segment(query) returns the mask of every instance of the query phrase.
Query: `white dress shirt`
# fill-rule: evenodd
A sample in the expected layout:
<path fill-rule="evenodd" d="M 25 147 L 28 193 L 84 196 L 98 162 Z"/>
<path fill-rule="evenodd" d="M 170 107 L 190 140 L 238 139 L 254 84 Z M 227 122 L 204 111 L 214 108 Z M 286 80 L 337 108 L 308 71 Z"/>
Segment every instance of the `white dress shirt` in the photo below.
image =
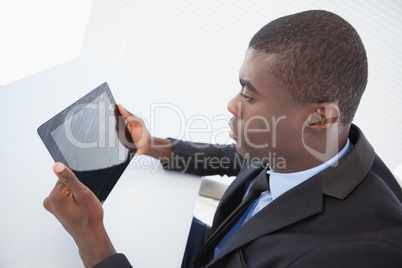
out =
<path fill-rule="evenodd" d="M 336 155 L 327 161 L 320 165 L 307 170 L 297 172 L 289 173 L 280 173 L 276 172 L 272 169 L 267 170 L 267 174 L 269 174 L 269 180 L 270 190 L 263 192 L 259 198 L 256 204 L 244 221 L 245 222 L 261 210 L 271 202 L 277 198 L 284 193 L 317 174 L 323 171 L 331 166 L 335 164 L 353 148 L 353 146 L 349 139 L 348 139 L 343 149 Z"/>

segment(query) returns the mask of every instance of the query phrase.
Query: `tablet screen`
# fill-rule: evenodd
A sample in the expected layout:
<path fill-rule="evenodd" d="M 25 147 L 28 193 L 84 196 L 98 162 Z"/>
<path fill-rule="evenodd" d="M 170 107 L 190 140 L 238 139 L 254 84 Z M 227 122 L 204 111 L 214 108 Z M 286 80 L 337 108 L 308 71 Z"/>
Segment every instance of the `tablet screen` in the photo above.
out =
<path fill-rule="evenodd" d="M 135 149 L 131 141 L 126 129 L 123 118 L 119 115 L 117 106 L 106 82 L 58 114 L 38 128 L 38 132 L 53 158 L 57 162 L 61 162 L 68 166 L 84 184 L 90 188 L 99 199 L 103 203 L 109 194 L 130 161 Z"/>

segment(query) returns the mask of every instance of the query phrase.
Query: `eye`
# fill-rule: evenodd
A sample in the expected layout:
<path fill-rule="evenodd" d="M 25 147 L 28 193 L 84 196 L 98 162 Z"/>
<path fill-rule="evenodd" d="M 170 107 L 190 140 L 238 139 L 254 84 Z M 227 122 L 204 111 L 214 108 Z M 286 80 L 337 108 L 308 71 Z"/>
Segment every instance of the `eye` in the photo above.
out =
<path fill-rule="evenodd" d="M 241 79 L 239 81 L 241 86 L 241 90 L 240 95 L 248 102 L 252 101 L 254 99 L 247 94 L 247 90 L 248 82 L 245 81 Z"/>
<path fill-rule="evenodd" d="M 239 94 L 248 102 L 252 100 L 254 99 L 248 96 L 242 92 Z"/>

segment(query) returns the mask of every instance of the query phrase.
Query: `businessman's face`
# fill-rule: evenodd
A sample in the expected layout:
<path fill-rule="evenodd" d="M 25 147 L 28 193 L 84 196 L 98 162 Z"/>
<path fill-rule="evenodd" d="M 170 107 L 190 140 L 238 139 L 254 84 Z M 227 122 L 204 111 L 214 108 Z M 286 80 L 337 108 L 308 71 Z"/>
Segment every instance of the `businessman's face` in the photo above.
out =
<path fill-rule="evenodd" d="M 243 156 L 252 160 L 263 162 L 268 162 L 275 170 L 286 169 L 288 164 L 292 161 L 298 150 L 303 150 L 302 137 L 302 129 L 306 116 L 305 110 L 303 105 L 294 102 L 290 94 L 283 83 L 278 80 L 273 76 L 271 71 L 275 66 L 275 56 L 257 51 L 253 49 L 248 49 L 239 73 L 239 77 L 241 88 L 239 92 L 228 104 L 228 109 L 233 115 L 232 119 L 230 123 L 231 128 L 230 135 L 236 142 L 237 151 Z"/>

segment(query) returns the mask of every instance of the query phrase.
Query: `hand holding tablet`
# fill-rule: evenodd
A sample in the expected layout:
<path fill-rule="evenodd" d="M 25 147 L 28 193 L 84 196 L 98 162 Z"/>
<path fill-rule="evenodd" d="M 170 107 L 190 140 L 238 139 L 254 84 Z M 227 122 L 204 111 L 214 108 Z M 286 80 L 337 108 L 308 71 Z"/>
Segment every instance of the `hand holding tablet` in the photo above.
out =
<path fill-rule="evenodd" d="M 127 166 L 136 150 L 135 146 L 128 131 L 107 83 L 104 83 L 83 97 L 49 120 L 38 128 L 38 133 L 55 161 L 63 163 L 72 170 L 79 180 L 89 188 L 96 196 L 103 203 Z"/>

